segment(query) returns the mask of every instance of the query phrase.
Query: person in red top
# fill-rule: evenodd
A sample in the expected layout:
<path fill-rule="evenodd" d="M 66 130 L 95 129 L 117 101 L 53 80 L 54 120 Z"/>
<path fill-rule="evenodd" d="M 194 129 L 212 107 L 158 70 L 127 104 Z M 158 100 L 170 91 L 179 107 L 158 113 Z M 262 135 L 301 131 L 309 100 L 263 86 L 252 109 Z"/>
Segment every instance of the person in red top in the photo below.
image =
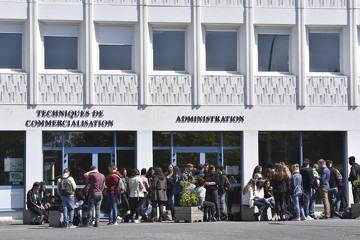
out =
<path fill-rule="evenodd" d="M 95 166 L 91 166 L 93 167 L 90 167 L 90 171 L 86 172 L 84 175 L 85 178 L 89 178 L 90 186 L 89 194 L 90 192 L 88 203 L 89 207 L 87 215 L 87 221 L 85 225 L 85 226 L 89 226 L 92 217 L 92 213 L 95 206 L 95 215 L 96 217 L 94 227 L 98 227 L 99 226 L 100 214 L 100 208 L 103 197 L 102 193 L 104 189 L 105 185 L 105 176 L 97 170 Z"/>
<path fill-rule="evenodd" d="M 109 220 L 108 225 L 117 225 L 117 217 L 118 213 L 117 204 L 117 200 L 119 194 L 121 194 L 117 192 L 117 187 L 120 177 L 120 173 L 117 169 L 116 165 L 112 164 L 111 164 L 108 169 L 109 169 L 109 174 L 106 179 L 107 194 L 108 198 L 108 202 L 109 210 L 108 209 Z"/>

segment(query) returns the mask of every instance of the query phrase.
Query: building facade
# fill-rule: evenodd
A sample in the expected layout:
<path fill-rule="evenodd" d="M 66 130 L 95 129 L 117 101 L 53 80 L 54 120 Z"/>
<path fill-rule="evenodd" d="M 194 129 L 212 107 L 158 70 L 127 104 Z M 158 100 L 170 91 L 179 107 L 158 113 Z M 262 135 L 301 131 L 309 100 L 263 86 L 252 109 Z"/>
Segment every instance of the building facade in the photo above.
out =
<path fill-rule="evenodd" d="M 4 218 L 21 218 L 25 203 L 25 194 L 34 181 L 46 181 L 50 189 L 54 187 L 54 182 L 65 167 L 70 167 L 80 185 L 82 173 L 94 164 L 104 171 L 111 162 L 126 168 L 147 168 L 151 166 L 173 164 L 181 166 L 188 162 L 196 164 L 207 162 L 224 166 L 229 174 L 235 175 L 242 184 L 251 177 L 253 168 L 259 164 L 264 166 L 274 162 L 301 163 L 305 157 L 316 161 L 321 158 L 333 160 L 346 178 L 348 173 L 347 156 L 351 155 L 360 158 L 360 127 L 358 123 L 360 99 L 359 69 L 360 59 L 360 0 L 16 0 L 10 1 L 0 0 L 0 136 L 0 216 Z M 352 201 L 351 192 L 347 183 L 347 197 Z"/>

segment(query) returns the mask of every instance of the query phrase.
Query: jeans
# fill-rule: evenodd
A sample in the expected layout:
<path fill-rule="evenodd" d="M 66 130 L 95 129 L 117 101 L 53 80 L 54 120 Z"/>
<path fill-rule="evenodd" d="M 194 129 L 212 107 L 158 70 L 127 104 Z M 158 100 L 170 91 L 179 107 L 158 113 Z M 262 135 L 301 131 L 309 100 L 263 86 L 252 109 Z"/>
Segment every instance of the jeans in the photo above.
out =
<path fill-rule="evenodd" d="M 95 206 L 95 218 L 96 223 L 99 223 L 100 217 L 100 208 L 103 197 L 101 193 L 100 195 L 90 195 L 89 198 L 88 203 L 89 207 L 87 215 L 87 223 L 91 222 L 92 218 L 92 213 Z"/>
<path fill-rule="evenodd" d="M 292 198 L 293 203 L 297 219 L 298 218 L 301 216 L 304 216 L 304 212 L 302 204 L 300 202 L 300 198 L 302 194 L 295 194 L 297 195 L 293 195 Z"/>
<path fill-rule="evenodd" d="M 66 225 L 72 224 L 74 215 L 74 208 L 75 200 L 74 195 L 69 195 L 71 196 L 63 196 L 61 197 L 62 203 L 63 213 L 64 217 L 64 221 Z"/>
<path fill-rule="evenodd" d="M 340 198 L 340 192 L 339 192 L 337 187 L 336 187 L 328 190 L 328 197 L 330 205 L 331 211 L 332 212 L 334 211 L 339 212 L 340 208 L 341 201 Z"/>
<path fill-rule="evenodd" d="M 304 191 L 307 197 L 307 201 L 306 202 L 303 206 L 304 212 L 306 217 L 307 216 L 311 215 L 313 214 L 312 205 L 312 190 L 311 188 L 309 189 L 304 189 Z"/>
<path fill-rule="evenodd" d="M 227 216 L 227 207 L 226 198 L 227 192 L 225 191 L 224 193 L 218 196 L 219 202 L 220 213 L 226 216 Z"/>
<path fill-rule="evenodd" d="M 171 211 L 172 217 L 174 217 L 174 205 L 173 196 L 175 195 L 168 195 L 167 198 L 168 196 L 168 200 L 166 205 L 166 209 Z"/>
<path fill-rule="evenodd" d="M 108 195 L 108 201 L 109 213 L 108 211 L 109 218 L 109 222 L 113 222 L 117 221 L 118 210 L 117 207 L 117 194 L 113 193 L 115 194 Z"/>

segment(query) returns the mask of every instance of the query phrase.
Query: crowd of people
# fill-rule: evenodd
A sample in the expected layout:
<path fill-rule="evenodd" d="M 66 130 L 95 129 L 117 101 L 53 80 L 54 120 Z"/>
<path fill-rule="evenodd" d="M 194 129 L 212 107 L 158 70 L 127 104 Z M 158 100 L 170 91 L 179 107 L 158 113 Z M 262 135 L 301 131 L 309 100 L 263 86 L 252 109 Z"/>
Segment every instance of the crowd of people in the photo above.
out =
<path fill-rule="evenodd" d="M 175 206 L 181 206 L 180 196 L 182 192 L 191 189 L 196 193 L 198 201 L 197 206 L 204 211 L 203 221 L 220 221 L 228 219 L 228 213 L 232 211 L 231 195 L 234 189 L 231 184 L 236 182 L 233 176 L 227 176 L 223 168 L 207 164 L 200 165 L 196 168 L 191 164 L 187 164 L 183 172 L 177 166 L 169 165 L 164 173 L 160 167 L 145 169 L 130 169 L 129 174 L 125 168 L 118 170 L 116 165 L 112 164 L 108 168 L 108 173 L 106 177 L 93 165 L 84 175 L 85 187 L 79 191 L 76 191 L 76 184 L 68 168 L 64 169 L 63 174 L 57 181 L 57 192 L 61 200 L 61 208 L 63 212 L 63 223 L 66 228 L 74 228 L 80 226 L 99 226 L 100 214 L 103 198 L 107 200 L 107 207 L 108 225 L 118 225 L 118 221 L 139 223 L 143 221 L 157 221 L 172 220 L 176 219 Z M 242 206 L 254 207 L 254 220 L 312 220 L 318 217 L 324 219 L 335 217 L 341 217 L 341 212 L 348 208 L 348 203 L 344 193 L 345 180 L 339 170 L 334 167 L 332 161 L 320 159 L 313 165 L 309 159 L 304 159 L 302 168 L 297 163 L 289 166 L 284 163 L 278 163 L 263 169 L 260 165 L 255 167 L 251 178 L 242 190 Z M 53 206 L 46 201 L 45 186 L 44 182 L 35 182 L 27 194 L 27 208 L 39 217 L 33 219 L 33 224 L 39 224 L 49 221 L 49 210 Z M 348 181 L 353 183 L 360 174 L 360 167 L 353 156 L 348 159 L 351 166 Z M 315 216 L 315 202 L 321 199 L 324 206 L 324 212 L 319 216 Z M 354 203 L 359 202 L 359 195 L 357 187 L 353 187 Z M 187 190 L 181 185 L 181 181 L 188 181 Z"/>
<path fill-rule="evenodd" d="M 77 186 L 68 168 L 64 169 L 63 174 L 57 181 L 57 193 L 61 200 L 61 208 L 63 212 L 63 223 L 66 228 L 74 228 L 81 225 L 99 227 L 100 209 L 104 198 L 107 202 L 107 207 L 108 225 L 118 225 L 118 222 L 130 222 L 139 223 L 143 221 L 153 221 L 176 220 L 175 207 L 181 206 L 180 195 L 184 190 L 180 183 L 182 181 L 188 181 L 191 185 L 198 198 L 197 206 L 204 210 L 204 221 L 221 221 L 227 218 L 228 209 L 231 205 L 228 200 L 228 193 L 231 189 L 230 181 L 234 181 L 233 177 L 229 180 L 221 166 L 216 168 L 212 165 L 206 164 L 201 165 L 196 168 L 191 164 L 187 164 L 182 172 L 178 166 L 169 165 L 165 172 L 159 167 L 151 167 L 147 169 L 132 169 L 128 172 L 125 168 L 118 170 L 117 165 L 111 164 L 108 168 L 108 173 L 106 177 L 93 165 L 84 175 L 85 187 L 79 191 L 76 191 Z M 41 222 L 48 221 L 49 207 L 45 210 L 45 201 L 40 197 L 38 183 L 34 183 L 34 187 L 28 192 L 28 209 L 35 212 L 40 217 Z M 38 201 L 35 205 L 31 203 Z"/>
<path fill-rule="evenodd" d="M 272 165 L 264 169 L 260 166 L 255 166 L 252 177 L 243 188 L 242 205 L 255 208 L 254 215 L 255 220 L 293 220 L 300 221 L 317 219 L 315 218 L 326 219 L 336 217 L 342 217 L 342 212 L 348 208 L 348 202 L 344 194 L 344 188 L 345 180 L 339 170 L 334 167 L 331 160 L 320 159 L 314 165 L 309 159 L 305 159 L 301 168 L 298 163 L 290 166 L 282 162 Z M 348 181 L 353 182 L 360 176 L 360 167 L 355 161 L 355 157 L 351 156 L 348 161 L 351 166 Z M 320 199 L 324 207 L 324 211 L 319 216 L 315 216 L 315 202 Z M 356 187 L 353 187 L 354 202 L 359 202 L 359 196 Z M 269 215 L 269 208 L 271 212 Z"/>

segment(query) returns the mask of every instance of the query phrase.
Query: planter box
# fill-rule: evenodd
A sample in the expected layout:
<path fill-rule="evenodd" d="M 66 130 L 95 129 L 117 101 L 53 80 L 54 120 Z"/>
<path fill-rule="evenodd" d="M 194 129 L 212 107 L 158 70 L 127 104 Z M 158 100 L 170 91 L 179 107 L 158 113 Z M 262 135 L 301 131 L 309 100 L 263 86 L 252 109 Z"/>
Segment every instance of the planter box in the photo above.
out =
<path fill-rule="evenodd" d="M 175 207 L 175 220 L 176 222 L 183 221 L 192 223 L 193 222 L 199 222 L 203 221 L 203 211 L 202 211 L 197 207 Z"/>
<path fill-rule="evenodd" d="M 351 212 L 352 218 L 356 218 L 360 217 L 360 204 L 358 203 L 353 203 L 355 204 L 351 204 Z"/>

